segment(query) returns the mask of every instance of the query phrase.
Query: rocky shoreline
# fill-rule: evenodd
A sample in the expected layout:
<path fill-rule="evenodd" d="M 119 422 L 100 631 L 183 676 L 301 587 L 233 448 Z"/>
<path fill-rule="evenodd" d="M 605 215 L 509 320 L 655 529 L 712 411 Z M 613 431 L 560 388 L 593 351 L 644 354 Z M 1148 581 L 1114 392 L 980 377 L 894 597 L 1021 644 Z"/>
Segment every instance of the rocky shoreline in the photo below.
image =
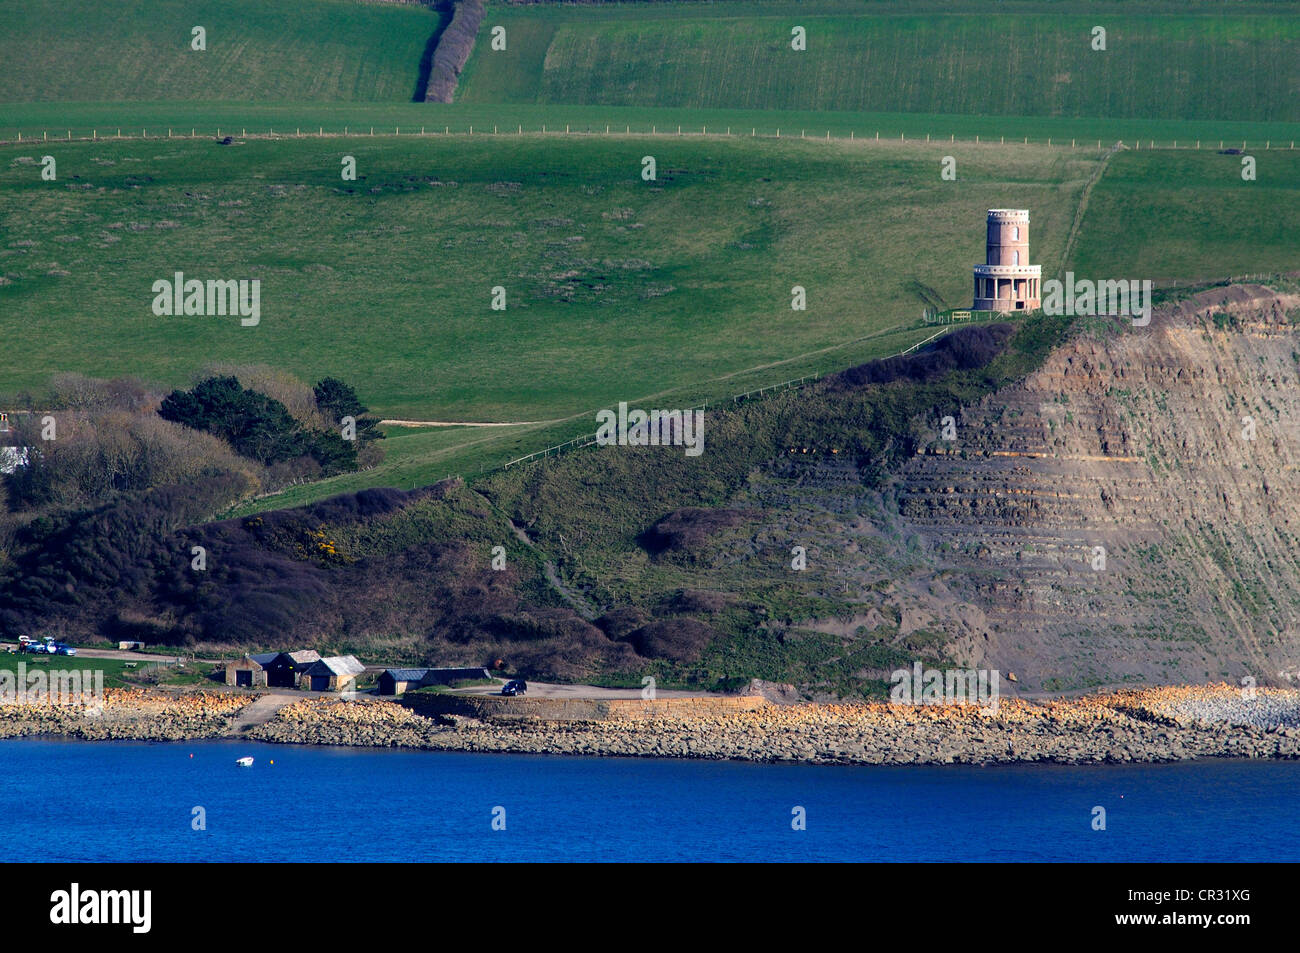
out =
<path fill-rule="evenodd" d="M 276 743 L 408 748 L 428 750 L 686 758 L 830 764 L 985 764 L 1042 762 L 1072 764 L 1179 761 L 1202 758 L 1300 758 L 1300 691 L 1262 688 L 1247 698 L 1241 690 L 1224 685 L 1127 691 L 1039 703 L 1020 700 L 1003 701 L 996 712 L 974 707 L 918 707 L 835 704 L 771 705 L 755 710 L 688 716 L 578 721 L 484 720 L 459 716 L 426 716 L 394 703 L 307 699 L 288 704 L 267 722 L 237 733 L 234 723 L 250 697 L 215 692 L 170 697 L 145 691 L 109 692 L 99 713 L 49 706 L 0 706 L 0 736 L 61 735 L 84 739 L 182 740 L 233 737 Z"/>
<path fill-rule="evenodd" d="M 215 739 L 229 735 L 233 719 L 249 702 L 248 697 L 212 692 L 197 692 L 180 695 L 159 693 L 142 689 L 120 690 L 110 689 L 104 693 L 102 704 L 87 707 L 55 704 L 0 705 L 0 739 L 44 735 L 68 737 L 83 740 L 145 740 L 158 741 Z"/>
<path fill-rule="evenodd" d="M 1036 704 L 1022 701 L 1003 702 L 996 714 L 972 707 L 905 707 L 886 705 L 792 705 L 704 717 L 566 722 L 549 722 L 531 719 L 508 723 L 455 717 L 430 719 L 396 706 L 347 706 L 331 702 L 305 701 L 283 708 L 276 719 L 249 734 L 263 741 L 576 755 L 670 757 L 778 762 L 865 764 L 984 764 L 1021 762 L 1102 763 L 1175 761 L 1209 757 L 1300 758 L 1300 693 L 1259 691 L 1254 700 L 1243 699 L 1239 690 L 1225 687 L 1147 690 Z"/>

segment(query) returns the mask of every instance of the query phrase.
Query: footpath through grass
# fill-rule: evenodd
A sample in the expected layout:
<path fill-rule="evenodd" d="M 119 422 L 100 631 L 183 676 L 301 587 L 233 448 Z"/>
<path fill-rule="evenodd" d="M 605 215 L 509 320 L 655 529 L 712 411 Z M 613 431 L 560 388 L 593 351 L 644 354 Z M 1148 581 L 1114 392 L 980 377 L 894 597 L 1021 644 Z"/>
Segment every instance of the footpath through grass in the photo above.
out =
<path fill-rule="evenodd" d="M 595 409 L 562 420 L 501 428 L 441 427 L 435 428 L 385 427 L 384 460 L 372 469 L 302 484 L 241 504 L 223 515 L 228 517 L 249 515 L 261 511 L 304 505 L 336 494 L 383 486 L 412 489 L 455 476 L 473 480 L 527 456 L 593 433 L 596 428 Z M 694 407 L 704 405 L 730 406 L 736 396 L 750 394 L 749 400 L 763 397 L 752 392 L 814 374 L 822 374 L 877 358 L 896 354 L 934 335 L 936 327 L 920 326 L 897 331 L 887 331 L 765 366 L 655 394 L 631 398 L 630 406 Z"/>

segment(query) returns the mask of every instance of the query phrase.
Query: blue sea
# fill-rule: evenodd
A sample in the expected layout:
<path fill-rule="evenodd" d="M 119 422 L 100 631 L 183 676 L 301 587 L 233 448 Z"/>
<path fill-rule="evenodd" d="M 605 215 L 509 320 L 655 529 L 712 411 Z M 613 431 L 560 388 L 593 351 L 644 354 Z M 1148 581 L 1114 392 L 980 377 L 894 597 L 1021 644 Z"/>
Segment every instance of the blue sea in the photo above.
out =
<path fill-rule="evenodd" d="M 0 740 L 0 837 L 8 844 L 33 844 L 32 861 L 331 861 L 1296 861 L 1300 855 L 1300 762 L 1213 761 L 1137 766 L 858 767 L 426 752 L 213 742 L 183 743 L 83 742 L 43 740 Z M 1093 830 L 1095 807 L 1105 809 L 1105 830 Z M 255 758 L 252 768 L 235 765 L 245 755 Z M 807 829 L 794 829 L 801 812 Z"/>

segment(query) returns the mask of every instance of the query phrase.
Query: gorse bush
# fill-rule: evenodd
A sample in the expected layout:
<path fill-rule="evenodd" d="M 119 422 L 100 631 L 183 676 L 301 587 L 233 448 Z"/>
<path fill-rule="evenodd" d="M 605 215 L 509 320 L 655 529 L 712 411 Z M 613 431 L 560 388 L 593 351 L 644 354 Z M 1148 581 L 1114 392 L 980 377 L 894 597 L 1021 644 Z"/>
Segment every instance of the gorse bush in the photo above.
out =
<path fill-rule="evenodd" d="M 888 383 L 898 380 L 926 381 L 953 370 L 965 370 L 985 366 L 1001 353 L 1015 329 L 1010 324 L 996 324 L 987 326 L 973 326 L 948 335 L 940 339 L 928 350 L 909 355 L 876 360 L 843 371 L 831 378 L 832 386 L 842 389 L 858 388 L 868 384 Z"/>

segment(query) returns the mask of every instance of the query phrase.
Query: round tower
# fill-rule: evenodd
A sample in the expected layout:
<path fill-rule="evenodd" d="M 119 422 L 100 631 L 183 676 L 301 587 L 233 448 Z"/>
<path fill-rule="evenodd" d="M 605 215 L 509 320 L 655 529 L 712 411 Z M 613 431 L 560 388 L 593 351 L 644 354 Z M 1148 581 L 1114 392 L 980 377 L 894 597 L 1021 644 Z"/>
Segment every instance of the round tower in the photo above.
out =
<path fill-rule="evenodd" d="M 986 263 L 974 267 L 974 310 L 1005 312 L 1036 309 L 1040 306 L 1041 284 L 1041 266 L 1029 264 L 1029 244 L 1028 239 L 1029 211 L 1020 209 L 991 209 L 987 211 Z"/>

